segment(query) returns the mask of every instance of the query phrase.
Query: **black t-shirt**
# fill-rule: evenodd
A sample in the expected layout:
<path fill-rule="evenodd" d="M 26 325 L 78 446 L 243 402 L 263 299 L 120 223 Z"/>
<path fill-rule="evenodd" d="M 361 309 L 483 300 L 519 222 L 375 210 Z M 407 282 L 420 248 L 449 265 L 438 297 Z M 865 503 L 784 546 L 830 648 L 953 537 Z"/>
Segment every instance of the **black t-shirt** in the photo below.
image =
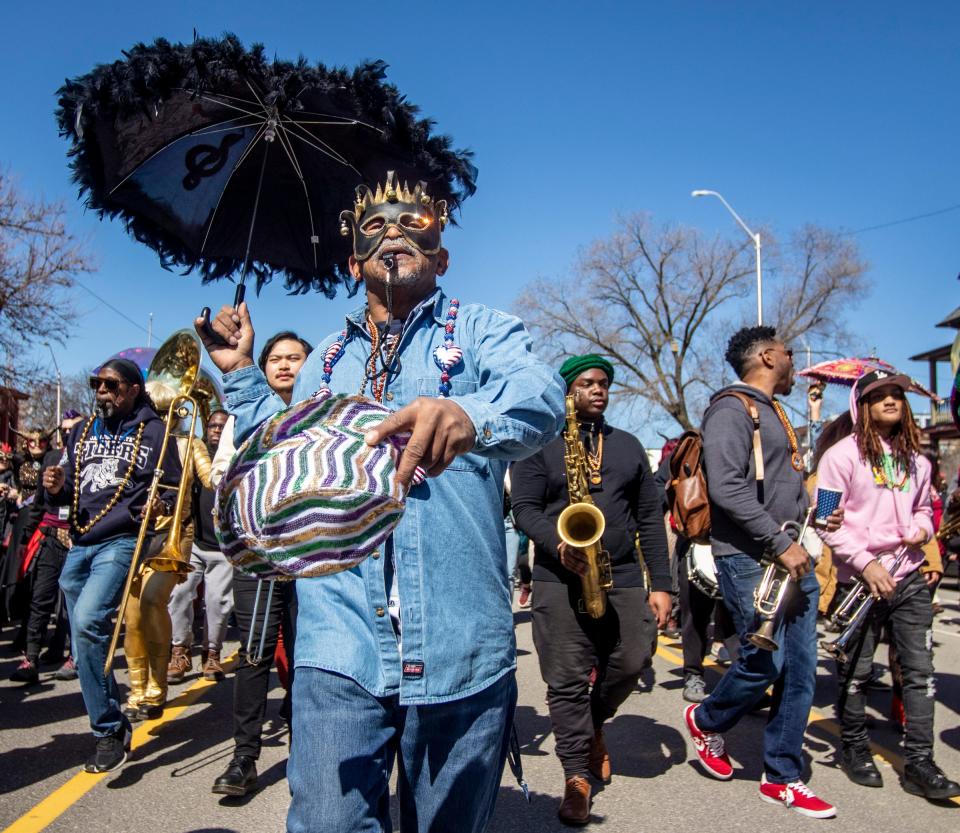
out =
<path fill-rule="evenodd" d="M 640 586 L 642 581 L 635 545 L 635 537 L 638 533 L 645 562 L 650 573 L 652 590 L 670 591 L 671 587 L 666 539 L 661 502 L 644 448 L 635 436 L 604 423 L 600 486 L 590 485 L 590 495 L 605 517 L 605 531 L 601 542 L 610 555 L 615 587 Z M 535 543 L 534 580 L 571 583 L 580 581 L 579 577 L 561 565 L 557 550 L 560 540 L 556 526 L 559 515 L 569 502 L 564 455 L 564 437 L 560 436 L 537 453 L 511 466 L 511 498 L 515 522 Z"/>
<path fill-rule="evenodd" d="M 213 513 L 215 492 L 196 481 L 193 491 L 193 514 L 195 527 L 194 534 L 195 543 L 201 548 L 207 550 L 219 550 L 219 543 L 214 532 Z"/>

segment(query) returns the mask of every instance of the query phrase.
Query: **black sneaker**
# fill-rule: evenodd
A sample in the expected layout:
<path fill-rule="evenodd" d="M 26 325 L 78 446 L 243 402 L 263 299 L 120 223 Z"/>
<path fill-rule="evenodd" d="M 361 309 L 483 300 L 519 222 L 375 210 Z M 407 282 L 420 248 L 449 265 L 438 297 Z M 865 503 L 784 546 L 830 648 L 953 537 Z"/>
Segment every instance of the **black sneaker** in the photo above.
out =
<path fill-rule="evenodd" d="M 73 657 L 69 655 L 66 660 L 60 668 L 54 674 L 55 679 L 62 681 L 69 681 L 77 679 L 78 673 Z"/>
<path fill-rule="evenodd" d="M 222 775 L 217 778 L 212 788 L 212 793 L 217 794 L 238 797 L 244 796 L 256 787 L 258 778 L 255 759 L 249 756 L 235 755 Z"/>
<path fill-rule="evenodd" d="M 874 761 L 868 745 L 850 745 L 843 747 L 840 758 L 840 765 L 842 770 L 852 782 L 862 786 L 873 787 L 882 787 L 882 777 Z"/>
<path fill-rule="evenodd" d="M 39 678 L 37 663 L 24 658 L 8 679 L 13 682 L 28 684 L 38 684 Z"/>
<path fill-rule="evenodd" d="M 131 737 L 130 726 L 126 726 L 117 733 L 97 738 L 96 743 L 96 753 L 85 764 L 84 771 L 90 773 L 102 773 L 117 770 L 126 760 L 130 749 Z"/>
<path fill-rule="evenodd" d="M 945 800 L 960 796 L 960 784 L 947 778 L 941 769 L 936 765 L 931 757 L 915 762 L 906 762 L 901 780 L 904 790 L 911 794 L 923 796 L 929 800 Z"/>

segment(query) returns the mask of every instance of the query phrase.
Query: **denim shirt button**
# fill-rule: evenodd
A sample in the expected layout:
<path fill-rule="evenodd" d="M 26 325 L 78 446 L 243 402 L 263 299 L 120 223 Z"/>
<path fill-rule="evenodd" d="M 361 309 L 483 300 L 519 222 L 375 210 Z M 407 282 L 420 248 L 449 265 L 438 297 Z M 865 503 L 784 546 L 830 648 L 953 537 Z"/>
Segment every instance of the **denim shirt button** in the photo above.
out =
<path fill-rule="evenodd" d="M 380 557 L 380 551 L 378 550 L 374 550 L 371 554 L 371 556 L 374 560 L 378 560 Z"/>
<path fill-rule="evenodd" d="M 379 617 L 383 617 L 385 614 L 385 610 L 383 607 L 379 606 L 375 609 L 376 616 Z"/>
<path fill-rule="evenodd" d="M 394 394 L 389 391 L 385 394 L 385 398 L 389 401 L 393 401 L 394 397 Z"/>
<path fill-rule="evenodd" d="M 490 428 L 486 426 L 483 430 L 483 435 L 485 439 L 489 440 L 492 436 L 492 432 Z"/>

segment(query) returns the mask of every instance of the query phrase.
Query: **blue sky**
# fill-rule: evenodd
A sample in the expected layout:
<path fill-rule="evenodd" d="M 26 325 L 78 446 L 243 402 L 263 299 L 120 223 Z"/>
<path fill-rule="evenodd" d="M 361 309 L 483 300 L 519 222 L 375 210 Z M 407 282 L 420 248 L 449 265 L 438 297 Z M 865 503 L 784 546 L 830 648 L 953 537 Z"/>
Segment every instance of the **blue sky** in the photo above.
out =
<path fill-rule="evenodd" d="M 806 222 L 852 231 L 960 204 L 957 91 L 960 80 L 960 8 L 956 4 L 693 2 L 552 2 L 422 3 L 391 6 L 314 2 L 235 3 L 34 3 L 6 8 L 0 43 L 0 74 L 7 86 L 0 132 L 0 160 L 29 192 L 68 202 L 71 228 L 88 239 L 100 270 L 83 282 L 145 327 L 152 311 L 155 341 L 186 325 L 199 307 L 230 301 L 231 287 L 201 288 L 197 279 L 163 271 L 153 253 L 83 209 L 69 180 L 65 141 L 56 135 L 54 93 L 64 78 L 83 74 L 137 41 L 235 32 L 244 42 L 262 41 L 272 53 L 352 66 L 364 58 L 382 58 L 390 64 L 389 78 L 457 141 L 473 149 L 480 172 L 478 193 L 464 204 L 460 227 L 445 236 L 453 261 L 444 283 L 461 298 L 508 309 L 528 280 L 567 273 L 579 247 L 611 231 L 617 212 L 650 211 L 657 220 L 683 223 L 736 238 L 741 233 L 716 200 L 690 198 L 692 188 L 719 189 L 749 224 L 787 232 Z M 856 236 L 871 267 L 872 292 L 848 314 L 864 349 L 876 347 L 883 357 L 925 380 L 926 367 L 907 363 L 907 356 L 949 341 L 953 333 L 932 326 L 959 303 L 958 210 Z M 259 334 L 290 326 L 315 341 L 336 328 L 353 302 L 345 298 L 289 298 L 277 282 L 250 303 Z M 87 368 L 114 351 L 145 342 L 147 334 L 78 290 L 84 320 L 58 357 L 65 372 Z"/>

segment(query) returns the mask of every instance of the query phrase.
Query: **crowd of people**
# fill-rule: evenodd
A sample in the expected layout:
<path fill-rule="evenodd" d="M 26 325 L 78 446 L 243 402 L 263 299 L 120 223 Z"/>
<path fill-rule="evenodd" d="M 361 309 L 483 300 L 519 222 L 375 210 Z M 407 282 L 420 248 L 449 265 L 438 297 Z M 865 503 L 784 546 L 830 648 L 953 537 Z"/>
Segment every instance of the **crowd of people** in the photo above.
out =
<path fill-rule="evenodd" d="M 604 417 L 617 368 L 603 355 L 571 355 L 556 369 L 543 361 L 519 318 L 449 297 L 436 284 L 451 262 L 440 240 L 446 208 L 419 187 L 414 195 L 389 177 L 375 192 L 361 186 L 354 209 L 341 215 L 354 243 L 349 272 L 365 291 L 364 303 L 316 349 L 296 332 L 275 333 L 254 360 L 253 314 L 244 302 L 194 323 L 211 361 L 222 375 L 226 407 L 206 413 L 201 443 L 164 442 L 164 401 L 130 360 L 108 359 L 91 375 L 95 412 L 64 414 L 54 445 L 42 429 L 23 435 L 23 452 L 0 451 L 0 519 L 8 541 L 3 572 L 5 606 L 22 659 L 11 680 L 35 685 L 43 662 L 62 662 L 58 677 L 78 676 L 95 743 L 87 772 L 112 772 L 128 759 L 132 722 L 161 716 L 170 688 L 193 671 L 192 645 L 203 645 L 198 671 L 211 682 L 224 679 L 223 644 L 231 620 L 245 640 L 233 676 L 234 755 L 211 791 L 239 797 L 255 789 L 271 666 L 280 670 L 290 734 L 288 831 L 389 829 L 389 779 L 396 760 L 402 830 L 483 831 L 491 818 L 510 744 L 517 696 L 513 600 L 531 609 L 533 635 L 564 784 L 558 817 L 570 825 L 589 824 L 592 786 L 617 774 L 604 734 L 656 651 L 658 632 L 678 628 L 684 652 L 683 723 L 704 773 L 724 781 L 734 774 L 723 736 L 747 713 L 766 708 L 759 798 L 817 818 L 833 817 L 837 809 L 805 783 L 802 746 L 815 688 L 818 616 L 829 616 L 857 579 L 873 604 L 836 668 L 842 769 L 857 785 L 880 787 L 866 732 L 864 697 L 879 640 L 888 640 L 905 738 L 904 790 L 934 800 L 960 795 L 960 788 L 933 761 L 932 594 L 944 570 L 934 522 L 943 477 L 924 453 L 906 395 L 911 380 L 897 373 L 873 370 L 851 387 L 849 413 L 819 428 L 815 454 L 805 460 L 780 398 L 794 387 L 793 355 L 771 327 L 746 327 L 730 337 L 726 358 L 739 381 L 713 394 L 699 435 L 709 516 L 709 546 L 688 536 L 668 496 L 677 476 L 670 442 L 655 473 L 639 440 Z M 406 509 L 392 533 L 355 567 L 321 577 L 275 582 L 236 571 L 223 555 L 214 522 L 215 493 L 238 447 L 267 420 L 318 391 L 373 399 L 391 413 L 364 436 L 367 446 L 404 441 L 395 476 L 406 492 Z M 128 583 L 124 646 L 128 693 L 124 699 L 112 668 L 113 617 Z M 712 642 L 725 644 L 730 666 L 709 692 L 702 664 Z M 758 608 L 754 593 L 770 575 L 782 589 L 772 612 Z M 177 490 L 157 489 L 157 472 L 189 495 L 181 529 L 176 526 Z M 843 496 L 820 512 L 821 493 Z M 132 563 L 145 534 L 142 564 Z M 764 621 L 769 645 L 755 638 Z"/>

